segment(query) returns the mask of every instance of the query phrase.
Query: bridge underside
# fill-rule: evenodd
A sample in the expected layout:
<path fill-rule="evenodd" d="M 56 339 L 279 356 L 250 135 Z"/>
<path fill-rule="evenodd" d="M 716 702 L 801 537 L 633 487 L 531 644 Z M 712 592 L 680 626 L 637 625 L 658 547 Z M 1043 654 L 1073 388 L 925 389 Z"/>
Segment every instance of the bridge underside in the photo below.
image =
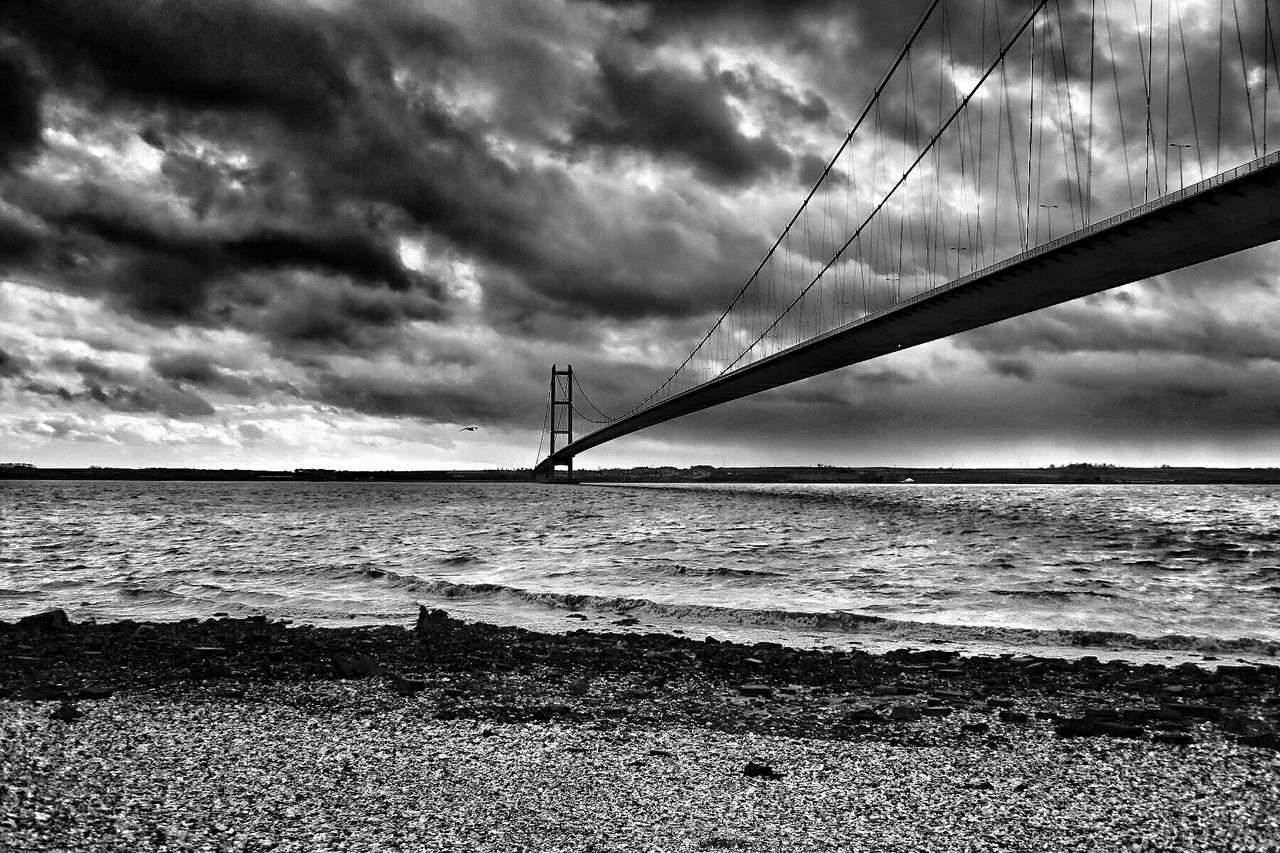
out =
<path fill-rule="evenodd" d="M 673 396 L 576 440 L 539 463 L 534 475 L 543 480 L 577 454 L 635 431 L 713 406 L 910 347 L 1223 256 L 1280 239 L 1280 155 L 1274 154 L 1091 226 L 976 273 L 961 278 Z"/>

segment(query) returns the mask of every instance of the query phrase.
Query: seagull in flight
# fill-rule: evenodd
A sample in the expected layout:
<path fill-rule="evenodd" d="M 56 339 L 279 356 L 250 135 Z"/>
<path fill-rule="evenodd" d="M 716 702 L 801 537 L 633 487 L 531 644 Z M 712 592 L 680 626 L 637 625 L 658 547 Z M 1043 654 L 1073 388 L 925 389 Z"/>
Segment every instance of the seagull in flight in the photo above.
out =
<path fill-rule="evenodd" d="M 464 427 L 459 430 L 461 432 L 467 432 L 476 431 L 480 427 L 472 425 L 473 426 L 468 426 Z"/>

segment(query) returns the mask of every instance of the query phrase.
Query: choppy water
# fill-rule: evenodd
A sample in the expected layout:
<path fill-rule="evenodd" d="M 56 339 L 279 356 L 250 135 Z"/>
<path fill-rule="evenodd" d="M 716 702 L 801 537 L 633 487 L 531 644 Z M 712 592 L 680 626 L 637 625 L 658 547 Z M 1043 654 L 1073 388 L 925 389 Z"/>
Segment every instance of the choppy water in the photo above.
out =
<path fill-rule="evenodd" d="M 1117 643 L 1116 634 L 1133 634 L 1152 647 L 1267 653 L 1280 643 L 1280 488 L 1246 486 L 732 485 L 669 488 L 463 484 L 5 482 L 0 482 L 0 619 L 61 606 L 75 617 L 158 619 L 261 613 L 323 624 L 407 622 L 422 602 L 467 617 L 556 628 L 609 626 L 623 614 L 672 631 L 768 630 L 836 641 L 880 636 L 899 641 L 984 639 L 1019 644 Z"/>

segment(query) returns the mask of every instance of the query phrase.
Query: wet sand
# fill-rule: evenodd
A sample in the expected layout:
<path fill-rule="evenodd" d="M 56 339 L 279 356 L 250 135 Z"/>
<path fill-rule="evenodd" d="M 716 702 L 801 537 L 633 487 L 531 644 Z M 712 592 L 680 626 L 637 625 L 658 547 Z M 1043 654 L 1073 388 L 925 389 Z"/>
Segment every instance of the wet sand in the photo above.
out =
<path fill-rule="evenodd" d="M 0 848 L 19 850 L 1154 850 L 1277 850 L 1280 816 L 1280 668 L 1218 661 L 1216 668 L 926 652 L 832 652 L 704 641 L 661 634 L 544 633 L 458 621 L 424 609 L 415 628 L 318 628 L 251 619 L 93 625 L 70 623 L 56 612 L 0 627 Z"/>

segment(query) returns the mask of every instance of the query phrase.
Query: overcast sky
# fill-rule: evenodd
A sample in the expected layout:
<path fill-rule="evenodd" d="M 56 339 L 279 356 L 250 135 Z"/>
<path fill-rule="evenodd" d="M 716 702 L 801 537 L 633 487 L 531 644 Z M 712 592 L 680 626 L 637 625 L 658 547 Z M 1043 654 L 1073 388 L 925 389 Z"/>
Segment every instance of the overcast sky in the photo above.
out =
<path fill-rule="evenodd" d="M 0 462 L 73 465 L 395 469 L 528 467 L 535 461 L 552 363 L 569 364 L 602 409 L 624 409 L 647 395 L 688 352 L 754 268 L 848 129 L 924 3 L 872 2 L 436 0 L 28 0 L 0 5 Z M 665 464 L 1035 465 L 1084 461 L 1142 464 L 1280 465 L 1280 253 L 1273 245 L 856 366 L 654 428 L 582 455 L 578 466 Z"/>

